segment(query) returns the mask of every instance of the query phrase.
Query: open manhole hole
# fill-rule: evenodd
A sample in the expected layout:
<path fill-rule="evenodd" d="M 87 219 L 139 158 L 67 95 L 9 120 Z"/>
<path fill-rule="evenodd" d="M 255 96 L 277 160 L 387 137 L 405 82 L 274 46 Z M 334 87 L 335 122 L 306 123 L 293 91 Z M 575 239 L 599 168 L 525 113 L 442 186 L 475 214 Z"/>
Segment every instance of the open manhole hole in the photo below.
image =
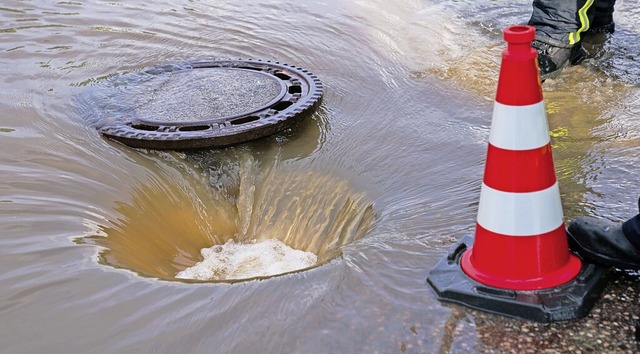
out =
<path fill-rule="evenodd" d="M 323 87 L 319 79 L 309 71 L 289 65 L 271 61 L 235 59 L 217 59 L 148 68 L 139 72 L 109 77 L 106 84 L 111 91 L 102 95 L 103 105 L 96 125 L 101 134 L 129 146 L 139 148 L 182 150 L 222 147 L 240 143 L 270 135 L 289 127 L 313 113 L 320 103 L 323 93 Z"/>
<path fill-rule="evenodd" d="M 240 163 L 237 174 L 212 176 L 226 184 L 221 188 L 204 188 L 183 183 L 173 183 L 177 176 L 172 173 L 161 173 L 153 179 L 134 187 L 129 202 L 120 202 L 107 222 L 98 229 L 95 234 L 77 239 L 78 243 L 100 246 L 97 260 L 100 264 L 133 271 L 143 276 L 172 281 L 191 282 L 220 282 L 231 283 L 271 277 L 308 270 L 328 263 L 342 255 L 342 248 L 364 237 L 372 228 L 377 217 L 371 199 L 350 182 L 329 174 L 291 170 L 272 170 L 257 177 L 254 170 L 260 162 L 251 160 Z"/>

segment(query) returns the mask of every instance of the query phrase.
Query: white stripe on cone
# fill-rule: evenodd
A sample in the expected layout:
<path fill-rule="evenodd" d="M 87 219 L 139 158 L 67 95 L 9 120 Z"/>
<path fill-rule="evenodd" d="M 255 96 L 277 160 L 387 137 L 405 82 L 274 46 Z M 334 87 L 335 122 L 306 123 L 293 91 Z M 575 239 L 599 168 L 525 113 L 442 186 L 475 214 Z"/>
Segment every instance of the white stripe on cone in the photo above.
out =
<path fill-rule="evenodd" d="M 496 233 L 511 236 L 534 236 L 553 231 L 563 224 L 563 214 L 558 183 L 556 182 L 553 186 L 540 191 L 524 193 L 513 193 L 500 191 L 483 184 L 481 190 L 477 221 L 483 228 Z"/>
<path fill-rule="evenodd" d="M 538 148 L 547 144 L 550 140 L 548 123 L 546 117 L 544 102 L 540 102 L 532 105 L 522 106 L 511 106 L 502 104 L 496 101 L 494 105 L 493 115 L 489 141 L 493 146 L 508 150 L 526 150 Z"/>

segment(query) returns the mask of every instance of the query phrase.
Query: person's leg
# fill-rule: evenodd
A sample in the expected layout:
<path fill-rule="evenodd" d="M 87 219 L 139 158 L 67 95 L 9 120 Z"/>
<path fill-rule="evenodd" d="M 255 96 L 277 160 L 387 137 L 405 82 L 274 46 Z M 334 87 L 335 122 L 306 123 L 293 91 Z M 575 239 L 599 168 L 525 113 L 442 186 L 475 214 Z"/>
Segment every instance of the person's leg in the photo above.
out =
<path fill-rule="evenodd" d="M 640 213 L 634 217 L 621 224 L 616 224 L 591 217 L 580 217 L 575 219 L 569 224 L 568 231 L 569 244 L 572 250 L 588 261 L 605 266 L 613 266 L 621 269 L 640 270 Z"/>
<path fill-rule="evenodd" d="M 630 219 L 623 223 L 622 228 L 623 232 L 631 244 L 636 248 L 640 250 L 640 213 L 634 217 Z M 640 211 L 640 198 L 638 201 L 638 207 Z"/>
<path fill-rule="evenodd" d="M 593 16 L 593 0 L 579 0 L 575 1 L 561 0 L 534 0 L 532 5 L 534 10 L 528 24 L 536 28 L 536 39 L 542 42 L 550 44 L 557 47 L 569 48 L 580 41 L 580 35 L 588 29 L 589 25 L 589 15 Z"/>
<path fill-rule="evenodd" d="M 613 11 L 616 0 L 578 0 L 574 1 L 556 0 L 534 0 L 532 5 L 533 9 L 532 14 L 528 24 L 536 28 L 536 39 L 532 44 L 538 52 L 538 62 L 542 79 L 555 76 L 567 65 L 577 65 L 586 57 L 587 53 L 582 47 L 581 41 L 584 34 L 607 33 L 612 33 L 614 29 L 613 18 Z"/>
<path fill-rule="evenodd" d="M 615 30 L 615 26 L 613 18 L 614 8 L 616 0 L 595 0 L 593 7 L 594 8 L 593 15 L 589 29 L 585 34 L 606 33 L 613 33 Z"/>
<path fill-rule="evenodd" d="M 579 0 L 575 1 L 555 0 L 534 0 L 532 5 L 533 9 L 531 18 L 528 23 L 536 29 L 536 38 L 532 44 L 538 53 L 538 63 L 542 80 L 555 76 L 567 65 L 577 65 L 585 58 L 587 53 L 583 49 L 581 43 L 581 35 L 589 29 L 590 19 L 594 16 L 593 0 Z"/>

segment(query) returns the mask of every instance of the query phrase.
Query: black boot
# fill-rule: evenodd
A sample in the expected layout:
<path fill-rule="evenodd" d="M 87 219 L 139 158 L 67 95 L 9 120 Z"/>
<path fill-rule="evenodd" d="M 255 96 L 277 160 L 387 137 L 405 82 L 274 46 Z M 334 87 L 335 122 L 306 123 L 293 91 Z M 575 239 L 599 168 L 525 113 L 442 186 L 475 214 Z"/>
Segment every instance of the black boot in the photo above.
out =
<path fill-rule="evenodd" d="M 568 235 L 569 245 L 572 250 L 576 252 L 584 259 L 591 262 L 605 266 L 613 266 L 620 269 L 633 270 L 640 270 L 640 248 L 633 244 L 623 230 L 623 225 L 616 224 L 591 217 L 579 217 L 572 221 L 568 228 Z M 630 219 L 626 224 L 635 219 Z M 637 237 L 632 240 L 637 241 Z"/>
<path fill-rule="evenodd" d="M 564 67 L 571 65 L 578 65 L 587 57 L 587 53 L 580 42 L 577 43 L 570 47 L 562 47 L 543 42 L 539 40 L 534 40 L 531 45 L 537 50 L 538 62 L 540 72 L 540 76 L 543 81 L 547 79 L 556 77 Z"/>

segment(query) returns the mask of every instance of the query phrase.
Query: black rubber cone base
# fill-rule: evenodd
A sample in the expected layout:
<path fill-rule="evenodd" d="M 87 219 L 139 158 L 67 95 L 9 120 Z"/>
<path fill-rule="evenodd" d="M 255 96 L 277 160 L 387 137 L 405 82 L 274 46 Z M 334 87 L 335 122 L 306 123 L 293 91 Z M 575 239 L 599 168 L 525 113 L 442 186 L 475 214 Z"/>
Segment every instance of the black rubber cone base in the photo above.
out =
<path fill-rule="evenodd" d="M 544 323 L 573 320 L 581 318 L 587 315 L 600 295 L 606 282 L 606 276 L 608 269 L 583 262 L 581 271 L 574 280 L 566 284 L 550 289 L 528 291 L 501 289 L 488 286 L 479 283 L 466 275 L 461 268 L 460 261 L 462 254 L 473 244 L 473 236 L 464 236 L 461 241 L 453 246 L 447 256 L 438 262 L 429 274 L 427 281 L 437 293 L 439 300 L 460 304 L 475 309 L 505 316 Z"/>

